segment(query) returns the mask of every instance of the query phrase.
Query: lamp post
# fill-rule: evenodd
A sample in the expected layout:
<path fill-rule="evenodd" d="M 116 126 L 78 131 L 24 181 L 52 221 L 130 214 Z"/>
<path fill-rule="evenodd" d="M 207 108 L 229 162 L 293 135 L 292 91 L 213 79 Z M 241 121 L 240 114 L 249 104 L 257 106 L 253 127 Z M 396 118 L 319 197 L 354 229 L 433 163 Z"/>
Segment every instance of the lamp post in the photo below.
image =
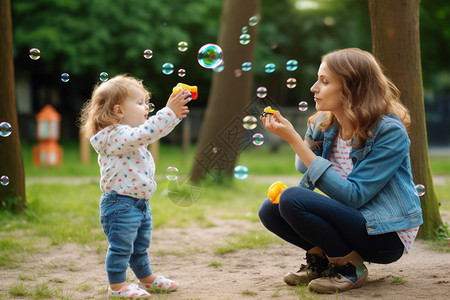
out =
<path fill-rule="evenodd" d="M 37 138 L 40 144 L 33 146 L 33 164 L 40 166 L 57 166 L 62 162 L 63 150 L 61 146 L 57 144 L 57 142 L 60 136 L 60 123 L 61 117 L 59 114 L 51 105 L 47 104 L 43 108 L 36 116 L 37 126 Z"/>

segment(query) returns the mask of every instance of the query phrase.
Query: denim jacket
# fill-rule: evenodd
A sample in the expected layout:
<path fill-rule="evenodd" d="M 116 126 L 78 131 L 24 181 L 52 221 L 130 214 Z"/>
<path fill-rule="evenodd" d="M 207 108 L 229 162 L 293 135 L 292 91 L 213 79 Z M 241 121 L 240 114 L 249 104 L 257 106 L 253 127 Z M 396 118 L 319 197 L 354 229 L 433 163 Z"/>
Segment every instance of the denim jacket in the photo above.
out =
<path fill-rule="evenodd" d="M 383 116 L 383 117 L 371 130 L 373 137 L 368 139 L 362 147 L 352 147 L 350 158 L 353 163 L 353 169 L 346 179 L 341 178 L 339 174 L 331 167 L 332 163 L 328 160 L 337 132 L 336 125 L 322 132 L 315 125 L 321 120 L 320 116 L 312 128 L 308 128 L 306 135 L 310 140 L 317 143 L 316 147 L 309 146 L 317 156 L 307 168 L 296 154 L 295 165 L 297 170 L 304 174 L 299 186 L 313 190 L 316 187 L 331 198 L 344 204 L 357 209 L 362 213 L 366 220 L 366 227 L 368 234 L 379 234 L 412 228 L 418 226 L 423 223 L 421 206 L 419 197 L 415 194 L 409 155 L 410 141 L 405 128 L 396 115 Z"/>

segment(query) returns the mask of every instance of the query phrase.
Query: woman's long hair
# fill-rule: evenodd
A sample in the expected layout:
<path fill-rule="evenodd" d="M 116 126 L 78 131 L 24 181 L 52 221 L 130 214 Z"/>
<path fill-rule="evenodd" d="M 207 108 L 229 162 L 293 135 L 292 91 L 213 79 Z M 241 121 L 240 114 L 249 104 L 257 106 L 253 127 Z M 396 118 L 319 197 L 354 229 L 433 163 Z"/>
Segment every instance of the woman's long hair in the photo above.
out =
<path fill-rule="evenodd" d="M 360 147 L 368 139 L 372 137 L 370 130 L 382 117 L 383 115 L 394 114 L 400 118 L 407 129 L 410 123 L 410 117 L 408 109 L 400 102 L 400 92 L 390 79 L 385 75 L 380 64 L 374 56 L 370 53 L 357 48 L 350 48 L 331 52 L 322 57 L 322 61 L 326 63 L 331 72 L 337 76 L 342 82 L 341 96 L 344 104 L 344 114 L 351 121 L 354 131 L 353 136 L 356 140 L 355 145 Z M 332 126 L 335 121 L 335 116 L 329 111 L 326 116 L 318 123 L 318 128 L 323 131 Z M 308 119 L 308 126 L 312 126 L 318 118 L 323 112 L 317 112 Z"/>
<path fill-rule="evenodd" d="M 146 95 L 146 100 L 150 99 L 151 94 L 145 87 L 140 80 L 128 75 L 118 75 L 107 81 L 97 84 L 94 88 L 91 99 L 86 102 L 82 108 L 80 120 L 82 130 L 84 135 L 89 138 L 108 126 L 116 124 L 120 122 L 120 118 L 114 113 L 114 106 L 117 104 L 121 105 L 127 99 L 130 94 L 131 88 L 135 87 L 143 91 Z"/>

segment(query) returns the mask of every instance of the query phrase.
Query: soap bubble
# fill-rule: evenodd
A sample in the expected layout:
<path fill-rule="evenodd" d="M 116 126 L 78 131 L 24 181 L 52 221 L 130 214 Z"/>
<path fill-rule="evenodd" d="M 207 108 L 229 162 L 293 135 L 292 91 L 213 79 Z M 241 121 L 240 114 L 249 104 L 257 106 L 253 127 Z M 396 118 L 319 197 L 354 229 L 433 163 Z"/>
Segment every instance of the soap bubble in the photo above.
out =
<path fill-rule="evenodd" d="M 178 178 L 178 174 L 179 172 L 177 168 L 173 166 L 169 166 L 166 170 L 166 177 L 167 179 L 172 181 L 177 179 Z"/>
<path fill-rule="evenodd" d="M 299 110 L 303 112 L 307 110 L 308 108 L 308 103 L 305 101 L 300 101 L 298 105 Z"/>
<path fill-rule="evenodd" d="M 241 33 L 248 33 L 248 26 L 243 26 L 241 31 L 243 32 Z"/>
<path fill-rule="evenodd" d="M 286 84 L 288 88 L 292 89 L 296 87 L 297 81 L 295 78 L 289 78 L 288 80 L 287 78 L 287 82 Z"/>
<path fill-rule="evenodd" d="M 12 127 L 10 123 L 6 122 L 1 122 L 0 125 L 0 136 L 4 137 L 8 137 L 12 132 Z"/>
<path fill-rule="evenodd" d="M 257 97 L 260 98 L 265 98 L 267 95 L 267 88 L 265 87 L 258 87 L 257 90 Z"/>
<path fill-rule="evenodd" d="M 213 153 L 216 154 L 218 153 L 218 148 L 217 147 L 213 147 L 212 150 Z"/>
<path fill-rule="evenodd" d="M 212 69 L 214 72 L 222 72 L 224 69 L 224 62 L 222 61 L 218 66 Z"/>
<path fill-rule="evenodd" d="M 240 35 L 239 40 L 240 44 L 245 45 L 249 44 L 250 42 L 250 35 L 248 33 L 244 33 Z"/>
<path fill-rule="evenodd" d="M 10 181 L 9 182 L 9 177 L 5 175 L 4 175 L 0 177 L 0 183 L 2 186 L 6 186 L 8 185 Z"/>
<path fill-rule="evenodd" d="M 251 16 L 253 17 L 249 18 L 249 25 L 251 26 L 255 26 L 257 25 L 259 21 L 259 17 L 257 16 Z"/>
<path fill-rule="evenodd" d="M 256 117 L 249 115 L 243 118 L 243 127 L 247 130 L 252 130 L 257 127 L 257 121 Z"/>
<path fill-rule="evenodd" d="M 166 75 L 169 75 L 173 73 L 174 69 L 174 65 L 171 63 L 167 62 L 162 65 L 162 73 Z"/>
<path fill-rule="evenodd" d="M 276 68 L 275 64 L 271 63 L 269 63 L 265 65 L 265 72 L 268 73 L 272 73 L 274 72 Z"/>
<path fill-rule="evenodd" d="M 297 70 L 298 66 L 298 61 L 296 60 L 289 60 L 288 62 L 287 60 L 286 66 L 286 70 L 289 71 L 293 71 Z"/>
<path fill-rule="evenodd" d="M 234 76 L 237 77 L 241 77 L 242 75 L 242 70 L 240 69 L 235 69 L 234 72 Z"/>
<path fill-rule="evenodd" d="M 178 76 L 180 77 L 184 77 L 186 74 L 186 70 L 184 69 L 179 69 L 178 72 Z"/>
<path fill-rule="evenodd" d="M 250 62 L 245 62 L 243 63 L 242 64 L 242 71 L 246 71 L 246 72 L 251 70 L 252 68 L 252 63 Z"/>
<path fill-rule="evenodd" d="M 188 48 L 188 43 L 185 41 L 180 41 L 178 44 L 178 50 L 182 52 L 185 52 Z"/>
<path fill-rule="evenodd" d="M 223 51 L 218 45 L 209 43 L 210 44 L 206 44 L 199 49 L 198 54 L 198 61 L 201 66 L 208 69 L 213 69 L 217 67 L 221 64 L 223 57 Z"/>
<path fill-rule="evenodd" d="M 37 48 L 33 48 L 29 50 L 29 57 L 33 60 L 38 60 L 40 58 L 41 54 L 40 50 Z"/>
<path fill-rule="evenodd" d="M 425 193 L 425 186 L 421 184 L 417 184 L 415 187 L 415 194 L 420 197 L 424 195 Z"/>
<path fill-rule="evenodd" d="M 153 54 L 152 50 L 148 49 L 146 49 L 145 51 L 144 49 L 143 55 L 145 59 L 151 59 L 153 55 Z"/>
<path fill-rule="evenodd" d="M 107 81 L 109 77 L 108 73 L 104 72 L 101 72 L 99 76 L 99 79 L 102 81 Z"/>
<path fill-rule="evenodd" d="M 155 105 L 152 103 L 150 103 L 148 104 L 149 110 L 150 113 L 154 111 L 155 109 Z"/>
<path fill-rule="evenodd" d="M 242 180 L 247 178 L 248 176 L 248 168 L 245 166 L 239 165 L 234 168 L 234 177 L 237 179 Z"/>
<path fill-rule="evenodd" d="M 64 82 L 68 82 L 70 79 L 70 75 L 67 73 L 62 73 L 61 76 L 61 81 Z"/>
<path fill-rule="evenodd" d="M 256 146 L 261 146 L 264 142 L 264 138 L 263 134 L 259 133 L 255 133 L 252 138 L 252 143 Z"/>

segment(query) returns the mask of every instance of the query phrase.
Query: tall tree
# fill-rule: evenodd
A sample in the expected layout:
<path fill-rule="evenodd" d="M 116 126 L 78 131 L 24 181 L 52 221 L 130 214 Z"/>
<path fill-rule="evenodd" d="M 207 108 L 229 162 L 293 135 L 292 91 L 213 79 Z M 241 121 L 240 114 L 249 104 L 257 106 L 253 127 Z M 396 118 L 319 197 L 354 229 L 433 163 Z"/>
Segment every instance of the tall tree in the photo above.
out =
<path fill-rule="evenodd" d="M 242 120 L 251 101 L 253 71 L 244 72 L 239 76 L 242 63 L 247 61 L 252 62 L 257 38 L 257 26 L 249 26 L 249 19 L 254 16 L 259 16 L 260 0 L 249 0 L 245 1 L 235 0 L 225 0 L 223 5 L 218 43 L 223 49 L 224 71 L 214 73 L 208 102 L 199 137 L 196 154 L 192 171 L 192 179 L 197 181 L 204 178 L 208 174 L 217 179 L 229 176 L 232 174 L 242 143 L 243 131 Z M 239 42 L 239 38 L 245 25 L 251 38 L 250 43 L 242 46 Z"/>
<path fill-rule="evenodd" d="M 2 160 L 0 167 L 0 176 L 7 176 L 9 179 L 9 184 L 0 186 L 0 206 L 2 206 L 19 211 L 23 211 L 25 204 L 25 188 L 23 162 L 19 136 L 19 129 L 16 108 L 14 82 L 13 48 L 12 27 L 10 0 L 1 0 L 0 5 L 0 45 L 0 97 L 2 105 L 0 112 L 0 122 L 6 122 L 10 124 L 12 128 L 11 134 L 6 137 L 0 137 L 0 156 Z"/>
<path fill-rule="evenodd" d="M 438 200 L 435 191 L 429 162 L 427 136 L 425 122 L 424 101 L 421 65 L 419 29 L 419 0 L 369 0 L 369 7 L 372 31 L 373 49 L 374 54 L 388 71 L 389 76 L 400 90 L 403 103 L 407 106 L 411 114 L 411 125 L 410 129 L 412 170 L 415 183 L 425 185 L 426 193 L 420 198 L 424 217 L 424 222 L 419 232 L 419 236 L 423 238 L 433 238 L 436 234 L 436 230 L 442 222 L 439 212 Z"/>

